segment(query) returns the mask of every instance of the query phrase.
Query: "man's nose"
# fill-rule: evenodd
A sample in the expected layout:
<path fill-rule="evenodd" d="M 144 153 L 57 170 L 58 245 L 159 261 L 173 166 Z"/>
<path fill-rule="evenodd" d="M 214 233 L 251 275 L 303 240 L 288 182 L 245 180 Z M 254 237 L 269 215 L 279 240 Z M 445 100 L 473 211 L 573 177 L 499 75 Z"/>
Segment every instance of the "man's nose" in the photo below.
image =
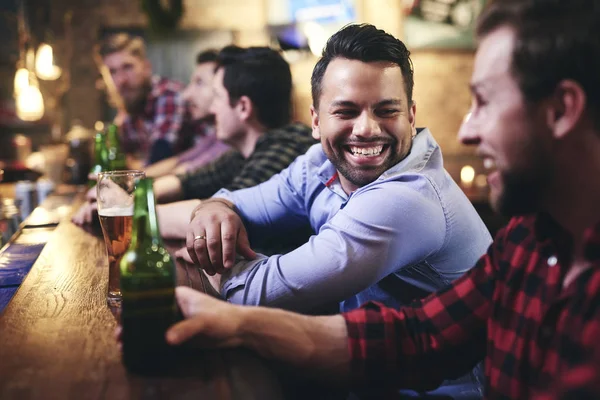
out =
<path fill-rule="evenodd" d="M 188 102 L 190 101 L 191 89 L 189 84 L 182 92 L 182 97 L 183 101 Z"/>
<path fill-rule="evenodd" d="M 360 136 L 375 136 L 381 134 L 381 130 L 379 122 L 371 113 L 367 112 L 363 112 L 356 121 L 354 125 L 353 134 Z"/>
<path fill-rule="evenodd" d="M 459 129 L 458 134 L 458 138 L 461 143 L 467 145 L 479 145 L 480 140 L 476 132 L 472 118 L 472 115 L 469 111 L 465 116 Z"/>
<path fill-rule="evenodd" d="M 216 109 L 215 102 L 213 99 L 210 103 L 209 108 L 209 112 L 214 115 L 216 115 Z"/>
<path fill-rule="evenodd" d="M 124 73 L 118 72 L 117 72 L 113 74 L 112 77 L 114 83 L 117 88 L 121 88 L 126 82 L 126 78 Z"/>

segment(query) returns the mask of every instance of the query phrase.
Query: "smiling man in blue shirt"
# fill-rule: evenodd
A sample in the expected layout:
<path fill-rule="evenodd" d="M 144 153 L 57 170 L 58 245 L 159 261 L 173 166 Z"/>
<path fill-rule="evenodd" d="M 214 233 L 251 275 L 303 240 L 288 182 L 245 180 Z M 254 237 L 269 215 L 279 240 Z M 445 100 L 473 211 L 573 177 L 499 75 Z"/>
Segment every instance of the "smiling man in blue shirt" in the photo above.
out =
<path fill-rule="evenodd" d="M 187 257 L 204 269 L 223 298 L 234 303 L 270 306 L 311 313 L 332 302 L 340 303 L 340 311 L 349 311 L 369 300 L 376 300 L 394 308 L 447 285 L 460 276 L 484 254 L 491 241 L 489 233 L 470 202 L 444 169 L 441 151 L 429 130 L 415 128 L 416 107 L 412 99 L 413 73 L 409 52 L 401 41 L 371 25 L 349 25 L 330 38 L 312 76 L 313 105 L 311 109 L 313 137 L 321 141 L 285 170 L 261 185 L 232 192 L 223 189 L 195 209 L 187 234 Z M 308 224 L 316 233 L 304 245 L 284 255 L 262 256 L 251 250 L 291 233 Z M 434 393 L 464 399 L 481 397 L 477 376 L 473 373 L 456 381 L 449 381 Z M 245 258 L 236 264 L 236 254 Z M 420 395 L 412 392 L 402 392 L 407 395 Z"/>

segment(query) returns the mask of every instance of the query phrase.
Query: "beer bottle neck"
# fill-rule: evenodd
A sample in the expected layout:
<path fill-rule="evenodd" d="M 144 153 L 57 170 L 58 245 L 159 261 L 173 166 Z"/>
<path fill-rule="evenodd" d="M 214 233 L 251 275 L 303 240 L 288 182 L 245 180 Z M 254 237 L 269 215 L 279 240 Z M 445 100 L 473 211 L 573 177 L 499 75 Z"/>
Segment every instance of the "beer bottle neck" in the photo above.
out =
<path fill-rule="evenodd" d="M 142 178 L 137 183 L 135 193 L 131 248 L 137 248 L 143 245 L 148 245 L 155 246 L 162 245 L 156 212 L 155 201 L 152 184 L 152 180 L 148 178 Z"/>
<path fill-rule="evenodd" d="M 102 132 L 98 132 L 95 137 L 94 150 L 95 160 L 95 164 L 103 167 L 107 166 L 105 164 L 108 160 L 107 149 L 105 140 L 105 136 Z"/>
<path fill-rule="evenodd" d="M 112 123 L 109 127 L 108 132 L 108 136 L 109 146 L 112 148 L 116 149 L 116 151 L 120 151 L 120 142 L 118 134 L 118 129 L 116 125 Z"/>

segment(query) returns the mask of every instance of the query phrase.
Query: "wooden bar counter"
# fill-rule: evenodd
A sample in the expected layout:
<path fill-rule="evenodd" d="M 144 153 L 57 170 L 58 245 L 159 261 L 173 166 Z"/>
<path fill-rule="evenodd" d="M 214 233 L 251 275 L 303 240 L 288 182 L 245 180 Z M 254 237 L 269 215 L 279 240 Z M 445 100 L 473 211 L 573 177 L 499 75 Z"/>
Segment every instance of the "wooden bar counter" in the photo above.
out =
<path fill-rule="evenodd" d="M 198 352 L 193 361 L 172 375 L 159 377 L 145 377 L 128 374 L 121 363 L 120 354 L 113 335 L 117 322 L 106 303 L 108 268 L 105 246 L 98 228 L 85 230 L 70 223 L 70 215 L 78 209 L 83 200 L 83 191 L 70 188 L 52 196 L 45 202 L 46 208 L 29 218 L 40 218 L 40 213 L 47 213 L 46 217 L 60 219 L 35 264 L 0 317 L 0 399 L 261 399 L 276 399 L 284 397 L 282 386 L 268 364 L 251 352 L 242 349 Z M 178 282 L 202 290 L 202 283 L 197 269 L 178 264 Z"/>

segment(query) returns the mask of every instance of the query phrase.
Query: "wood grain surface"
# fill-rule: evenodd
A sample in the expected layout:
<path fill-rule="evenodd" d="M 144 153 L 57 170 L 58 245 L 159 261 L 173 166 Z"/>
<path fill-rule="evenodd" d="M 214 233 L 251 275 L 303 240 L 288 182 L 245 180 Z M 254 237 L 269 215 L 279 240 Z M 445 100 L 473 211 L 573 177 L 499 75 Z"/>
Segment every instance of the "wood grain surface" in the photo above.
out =
<path fill-rule="evenodd" d="M 108 267 L 105 247 L 98 227 L 85 230 L 73 225 L 68 218 L 59 224 L 28 275 L 0 318 L 0 399 L 281 399 L 282 389 L 277 377 L 266 363 L 251 352 L 240 349 L 223 351 L 194 352 L 168 376 L 145 377 L 128 374 L 123 367 L 113 333 L 116 326 L 115 317 L 106 304 Z M 202 289 L 199 271 L 178 263 L 178 283 Z M 81 192 L 73 196 L 64 196 L 63 206 L 71 206 L 71 213 L 79 207 L 83 198 Z M 170 250 L 174 250 L 179 243 L 169 243 Z"/>

